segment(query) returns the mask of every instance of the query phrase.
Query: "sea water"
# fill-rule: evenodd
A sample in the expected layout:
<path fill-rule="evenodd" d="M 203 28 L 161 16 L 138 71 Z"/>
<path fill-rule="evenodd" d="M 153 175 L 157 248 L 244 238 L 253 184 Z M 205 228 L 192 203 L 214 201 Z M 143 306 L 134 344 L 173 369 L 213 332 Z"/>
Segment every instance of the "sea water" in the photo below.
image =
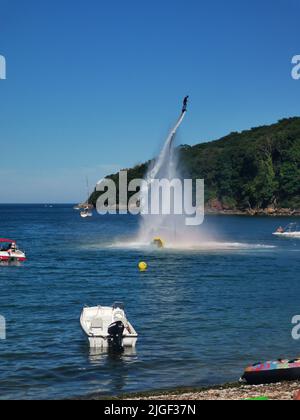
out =
<path fill-rule="evenodd" d="M 209 231 L 213 239 L 202 241 L 202 246 L 181 246 L 160 250 L 134 243 L 140 227 L 138 216 L 97 216 L 84 220 L 68 205 L 50 208 L 43 205 L 25 206 L 0 206 L 0 236 L 15 239 L 27 253 L 28 261 L 20 267 L 0 267 L 0 315 L 6 319 L 6 340 L 0 340 L 0 399 L 30 398 L 65 398 L 90 394 L 115 395 L 131 392 L 175 387 L 208 385 L 238 380 L 246 365 L 263 360 L 299 356 L 300 342 L 291 339 L 292 317 L 300 313 L 299 294 L 300 240 L 283 240 L 272 236 L 272 232 L 280 225 L 287 225 L 291 219 L 209 216 L 197 234 Z M 115 301 L 124 301 L 128 317 L 140 334 L 136 351 L 113 357 L 105 353 L 90 351 L 87 341 L 80 328 L 79 317 L 84 305 L 110 305 Z M 148 272 L 140 273 L 137 268 L 139 260 L 146 260 L 149 266 Z"/>

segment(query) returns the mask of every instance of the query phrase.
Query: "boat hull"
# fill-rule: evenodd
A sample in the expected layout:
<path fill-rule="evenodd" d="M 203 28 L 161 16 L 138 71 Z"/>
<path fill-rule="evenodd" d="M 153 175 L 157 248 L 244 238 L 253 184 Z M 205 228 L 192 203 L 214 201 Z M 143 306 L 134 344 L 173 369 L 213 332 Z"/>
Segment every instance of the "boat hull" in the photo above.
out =
<path fill-rule="evenodd" d="M 300 381 L 300 361 L 287 361 L 267 362 L 263 364 L 254 365 L 254 366 L 247 368 L 242 378 L 241 377 L 242 381 L 250 385 L 258 385 L 276 383 L 284 381 Z"/>
<path fill-rule="evenodd" d="M 100 336 L 98 337 L 88 337 L 90 348 L 95 349 L 108 349 L 109 347 L 108 337 Z M 137 341 L 137 337 L 133 337 L 123 336 L 123 340 L 122 345 L 125 348 L 129 347 L 130 348 L 135 348 L 136 346 Z"/>
<path fill-rule="evenodd" d="M 285 238 L 300 238 L 300 232 L 288 232 L 284 233 L 273 233 L 274 236 Z"/>
<path fill-rule="evenodd" d="M 94 216 L 91 214 L 93 213 L 82 213 L 79 215 L 83 218 L 86 218 Z"/>
<path fill-rule="evenodd" d="M 19 254 L 3 252 L 0 252 L 0 262 L 25 262 L 27 259 L 25 255 L 23 254 Z"/>
<path fill-rule="evenodd" d="M 257 373 L 245 373 L 242 379 L 246 381 L 247 384 L 252 385 L 256 385 L 269 384 L 281 382 L 286 381 L 300 381 L 300 368 L 290 369 L 284 369 L 278 370 L 268 371 Z"/>

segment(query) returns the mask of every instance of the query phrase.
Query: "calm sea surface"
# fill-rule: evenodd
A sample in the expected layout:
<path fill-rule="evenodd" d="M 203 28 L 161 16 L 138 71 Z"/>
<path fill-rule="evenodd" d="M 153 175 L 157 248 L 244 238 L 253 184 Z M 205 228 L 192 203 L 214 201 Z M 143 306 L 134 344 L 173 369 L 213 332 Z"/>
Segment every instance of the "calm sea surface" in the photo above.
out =
<path fill-rule="evenodd" d="M 247 364 L 280 357 L 295 357 L 300 355 L 300 343 L 291 339 L 292 317 L 300 312 L 300 240 L 281 240 L 270 235 L 280 225 L 288 225 L 290 219 L 233 217 L 207 217 L 204 227 L 207 232 L 214 232 L 220 245 L 199 250 L 163 251 L 112 245 L 134 236 L 138 228 L 138 219 L 132 216 L 98 216 L 84 221 L 71 206 L 57 206 L 51 207 L 37 206 L 0 206 L 0 237 L 12 237 L 28 255 L 28 262 L 21 267 L 0 267 L 0 314 L 7 320 L 7 340 L 0 341 L 0 398 L 21 399 L 65 398 L 97 393 L 110 396 L 126 392 L 187 386 L 207 385 L 238 380 Z M 128 317 L 140 334 L 136 351 L 116 357 L 90 351 L 79 325 L 79 316 L 84 305 L 110 305 L 116 300 L 125 302 Z M 138 273 L 137 264 L 142 259 L 149 263 L 148 273 Z"/>

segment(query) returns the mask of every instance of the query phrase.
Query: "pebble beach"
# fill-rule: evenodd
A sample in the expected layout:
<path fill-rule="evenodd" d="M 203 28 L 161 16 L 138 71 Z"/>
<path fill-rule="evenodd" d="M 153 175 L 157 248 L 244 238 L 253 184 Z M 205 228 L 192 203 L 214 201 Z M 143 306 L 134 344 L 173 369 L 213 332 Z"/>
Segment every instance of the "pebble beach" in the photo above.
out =
<path fill-rule="evenodd" d="M 286 401 L 295 399 L 295 396 L 300 392 L 300 382 L 286 382 L 284 383 L 280 383 L 268 385 L 251 386 L 234 384 L 230 385 L 226 385 L 209 389 L 185 391 L 174 391 L 165 393 L 149 395 L 127 397 L 123 399 L 130 400 L 166 400 L 189 401 L 195 400 L 199 401 L 212 400 L 236 400 L 234 401 L 243 400 L 284 400 Z"/>

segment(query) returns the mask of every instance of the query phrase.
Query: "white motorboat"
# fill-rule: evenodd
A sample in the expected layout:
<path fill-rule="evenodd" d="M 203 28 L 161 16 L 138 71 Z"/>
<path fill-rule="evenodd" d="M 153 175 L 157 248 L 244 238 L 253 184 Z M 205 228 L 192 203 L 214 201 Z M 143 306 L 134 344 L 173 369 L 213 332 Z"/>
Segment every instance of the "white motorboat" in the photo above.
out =
<path fill-rule="evenodd" d="M 291 223 L 285 228 L 279 227 L 276 232 L 275 232 L 272 234 L 279 237 L 288 238 L 300 238 L 300 227 L 296 224 L 298 223 Z"/>
<path fill-rule="evenodd" d="M 92 217 L 93 215 L 93 214 L 89 207 L 87 207 L 82 211 L 81 210 L 80 215 L 83 219 L 84 218 Z"/>
<path fill-rule="evenodd" d="M 93 307 L 85 307 L 81 313 L 80 322 L 82 329 L 89 339 L 90 347 L 94 348 L 111 349 L 115 351 L 123 351 L 125 346 L 134 348 L 138 339 L 138 335 L 131 323 L 127 320 L 123 304 L 119 303 L 115 303 L 112 307 L 105 307 L 101 306 Z"/>

